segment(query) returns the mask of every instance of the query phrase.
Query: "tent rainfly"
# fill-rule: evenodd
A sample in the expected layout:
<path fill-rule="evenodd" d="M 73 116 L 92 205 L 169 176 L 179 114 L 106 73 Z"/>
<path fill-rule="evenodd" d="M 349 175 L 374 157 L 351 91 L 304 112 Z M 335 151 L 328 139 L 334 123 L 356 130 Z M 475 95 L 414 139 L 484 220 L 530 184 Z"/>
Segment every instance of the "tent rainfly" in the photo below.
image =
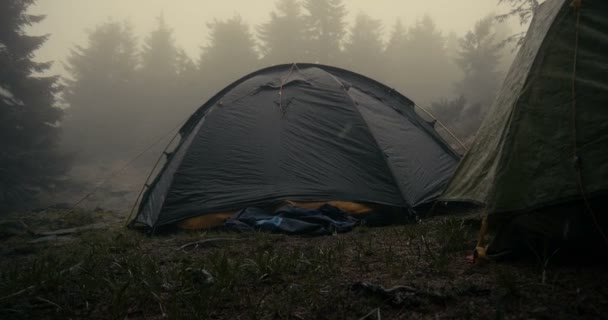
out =
<path fill-rule="evenodd" d="M 412 101 L 388 87 L 361 75 L 338 68 L 313 64 L 293 64 L 269 67 L 246 76 L 221 91 L 196 111 L 180 130 L 180 141 L 173 151 L 168 153 L 166 162 L 144 193 L 131 226 L 143 226 L 152 229 L 200 218 L 196 226 L 204 227 L 216 225 L 232 213 L 246 207 L 268 205 L 282 201 L 350 203 L 412 209 L 428 204 L 439 196 L 457 165 L 459 157 L 434 129 L 433 124 L 417 114 Z"/>
<path fill-rule="evenodd" d="M 513 249 L 521 239 L 521 232 L 538 238 L 562 240 L 575 236 L 572 227 L 577 226 L 607 240 L 601 226 L 607 218 L 599 216 L 601 210 L 592 207 L 608 192 L 608 0 L 548 0 L 538 8 L 527 34 L 498 95 L 477 133 L 476 139 L 468 152 L 464 156 L 441 198 L 446 201 L 459 201 L 480 203 L 487 207 L 487 227 L 497 232 L 488 249 L 488 254 Z"/>

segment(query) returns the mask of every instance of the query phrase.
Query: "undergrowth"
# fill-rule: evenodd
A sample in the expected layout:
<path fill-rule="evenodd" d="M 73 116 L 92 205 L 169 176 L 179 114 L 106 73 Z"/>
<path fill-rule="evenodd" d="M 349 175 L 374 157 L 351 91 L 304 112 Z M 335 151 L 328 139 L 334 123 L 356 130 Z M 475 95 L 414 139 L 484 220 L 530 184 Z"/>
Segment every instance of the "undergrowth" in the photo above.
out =
<path fill-rule="evenodd" d="M 377 308 L 386 318 L 414 318 L 440 314 L 446 317 L 481 318 L 499 316 L 512 310 L 513 301 L 523 301 L 522 283 L 511 274 L 512 270 L 496 268 L 482 269 L 494 277 L 476 277 L 463 258 L 474 245 L 475 231 L 458 219 L 448 219 L 425 223 L 378 228 L 360 227 L 349 233 L 323 237 L 298 237 L 258 232 L 236 233 L 208 232 L 187 232 L 151 237 L 138 232 L 116 227 L 83 233 L 75 240 L 61 245 L 49 244 L 20 244 L 29 249 L 15 252 L 0 262 L 0 319 L 334 319 L 359 319 Z M 417 291 L 398 304 L 386 297 L 352 291 L 352 285 L 364 282 L 384 286 L 405 285 Z M 222 238 L 240 240 L 188 246 L 182 246 L 199 240 Z M 476 303 L 461 304 L 463 297 Z"/>

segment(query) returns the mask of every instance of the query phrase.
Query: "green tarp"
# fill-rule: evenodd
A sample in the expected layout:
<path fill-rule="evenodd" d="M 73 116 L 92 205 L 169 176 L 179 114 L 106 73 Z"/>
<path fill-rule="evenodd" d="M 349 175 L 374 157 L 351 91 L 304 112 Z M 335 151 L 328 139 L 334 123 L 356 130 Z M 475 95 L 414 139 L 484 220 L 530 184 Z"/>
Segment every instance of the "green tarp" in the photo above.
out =
<path fill-rule="evenodd" d="M 474 143 L 461 162 L 442 196 L 442 200 L 474 202 L 486 205 L 489 223 L 495 225 L 511 220 L 515 214 L 581 199 L 577 165 L 580 169 L 584 193 L 590 197 L 606 194 L 608 190 L 608 0 L 582 0 L 580 7 L 572 6 L 572 0 L 549 0 L 539 6 L 525 39 L 496 99 L 478 132 Z"/>

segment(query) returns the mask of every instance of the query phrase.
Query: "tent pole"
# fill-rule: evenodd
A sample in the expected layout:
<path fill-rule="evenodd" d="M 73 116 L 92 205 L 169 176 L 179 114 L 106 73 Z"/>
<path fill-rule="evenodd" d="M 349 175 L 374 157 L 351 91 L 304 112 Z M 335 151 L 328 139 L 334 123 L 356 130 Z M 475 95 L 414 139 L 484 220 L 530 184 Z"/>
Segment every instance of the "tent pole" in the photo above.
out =
<path fill-rule="evenodd" d="M 429 116 L 440 125 L 443 129 L 447 131 L 447 132 L 452 138 L 458 142 L 458 143 L 463 149 L 467 153 L 468 149 L 463 142 L 454 135 L 447 127 L 432 114 L 424 108 L 418 105 L 419 104 L 413 104 L 427 114 Z"/>

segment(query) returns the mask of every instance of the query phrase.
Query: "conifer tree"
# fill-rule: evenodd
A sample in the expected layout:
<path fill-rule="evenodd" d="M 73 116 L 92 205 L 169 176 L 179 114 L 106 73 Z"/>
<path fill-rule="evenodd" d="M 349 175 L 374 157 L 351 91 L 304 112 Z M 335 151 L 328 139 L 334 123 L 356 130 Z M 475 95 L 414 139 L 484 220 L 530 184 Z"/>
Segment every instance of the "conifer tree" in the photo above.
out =
<path fill-rule="evenodd" d="M 382 24 L 380 20 L 374 19 L 368 15 L 361 13 L 356 18 L 354 24 L 350 30 L 348 40 L 344 46 L 344 54 L 346 66 L 351 69 L 371 77 L 381 77 L 382 72 L 381 67 L 383 64 L 382 57 L 384 45 L 382 41 Z"/>
<path fill-rule="evenodd" d="M 136 82 L 136 71 L 138 63 L 137 43 L 130 26 L 126 23 L 108 21 L 96 27 L 89 34 L 87 46 L 78 46 L 72 50 L 68 58 L 66 67 L 70 74 L 70 78 L 66 80 L 66 86 L 63 97 L 69 106 L 65 125 L 64 140 L 67 147 L 78 153 L 80 160 L 99 161 L 122 159 L 131 153 L 136 144 L 132 138 L 133 132 L 137 130 L 134 126 L 139 122 L 141 113 Z"/>
<path fill-rule="evenodd" d="M 266 65 L 295 62 L 304 62 L 307 58 L 306 32 L 304 18 L 301 5 L 297 0 L 277 0 L 275 11 L 271 12 L 269 21 L 259 26 L 258 31 L 258 37 L 261 41 L 260 46 L 260 50 L 263 57 L 262 62 Z"/>
<path fill-rule="evenodd" d="M 338 62 L 340 58 L 342 41 L 346 33 L 346 25 L 345 18 L 347 12 L 342 0 L 305 0 L 303 4 L 306 11 L 305 18 L 307 35 L 309 43 L 310 55 L 310 61 L 327 64 L 334 64 Z"/>
<path fill-rule="evenodd" d="M 31 0 L 2 0 L 0 4 L 0 154 L 0 210 L 22 206 L 31 201 L 39 190 L 51 188 L 66 167 L 65 159 L 57 150 L 58 135 L 62 112 L 56 105 L 55 95 L 59 89 L 57 76 L 41 76 L 40 73 L 47 71 L 52 63 L 37 62 L 33 60 L 34 52 L 44 44 L 49 36 L 32 36 L 25 33 L 25 27 L 40 22 L 45 16 L 27 14 L 27 9 L 35 2 Z"/>
<path fill-rule="evenodd" d="M 230 83 L 255 70 L 258 66 L 258 55 L 255 49 L 256 44 L 247 24 L 246 24 L 239 15 L 227 20 L 215 20 L 207 25 L 209 30 L 209 34 L 208 45 L 203 48 L 199 64 L 202 78 L 209 94 L 213 94 Z"/>

